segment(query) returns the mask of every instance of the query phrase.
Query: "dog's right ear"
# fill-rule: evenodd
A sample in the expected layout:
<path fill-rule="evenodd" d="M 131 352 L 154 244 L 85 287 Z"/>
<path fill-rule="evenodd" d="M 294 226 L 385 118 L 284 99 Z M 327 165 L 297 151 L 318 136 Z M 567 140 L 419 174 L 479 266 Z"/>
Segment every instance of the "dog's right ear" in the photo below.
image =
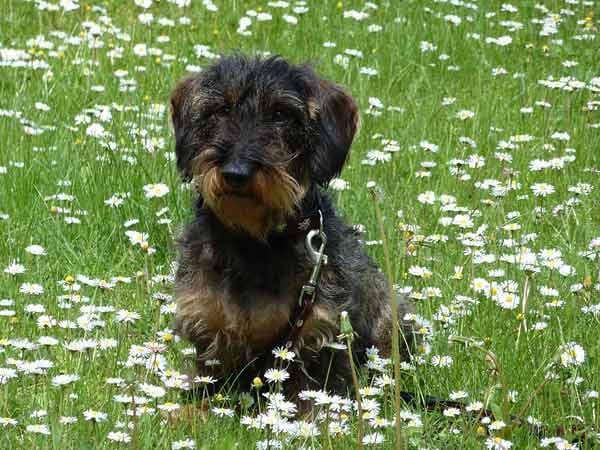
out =
<path fill-rule="evenodd" d="M 192 86 L 198 76 L 193 76 L 182 80 L 178 83 L 171 95 L 170 100 L 170 110 L 176 143 L 175 150 L 177 162 L 177 166 L 184 182 L 191 181 L 192 176 L 191 171 L 190 164 L 195 155 L 195 151 L 190 141 L 191 139 L 190 106 L 192 98 Z"/>
<path fill-rule="evenodd" d="M 340 173 L 348 157 L 351 144 L 358 128 L 359 122 L 358 108 L 352 96 L 342 87 L 330 81 L 320 79 L 319 96 L 316 111 L 318 117 L 319 141 L 315 145 L 315 152 L 312 157 L 311 161 L 312 177 L 317 183 L 325 185 L 334 177 Z"/>

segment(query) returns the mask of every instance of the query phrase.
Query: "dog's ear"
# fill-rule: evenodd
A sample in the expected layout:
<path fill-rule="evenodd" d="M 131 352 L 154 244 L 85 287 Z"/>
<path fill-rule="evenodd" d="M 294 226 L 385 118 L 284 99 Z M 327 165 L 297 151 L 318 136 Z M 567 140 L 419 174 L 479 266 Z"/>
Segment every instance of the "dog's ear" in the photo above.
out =
<path fill-rule="evenodd" d="M 197 77 L 193 76 L 182 80 L 178 83 L 171 95 L 170 100 L 170 110 L 176 143 L 175 150 L 177 161 L 177 166 L 184 181 L 190 181 L 192 176 L 189 165 L 194 156 L 194 149 L 190 144 L 190 129 L 191 131 L 189 104 L 191 102 L 192 86 Z"/>
<path fill-rule="evenodd" d="M 311 162 L 312 179 L 323 185 L 340 173 L 349 155 L 349 150 L 358 127 L 359 119 L 358 108 L 353 98 L 341 86 L 326 80 L 321 80 L 320 82 L 316 113 L 319 132 L 318 140 L 314 146 L 315 153 L 312 155 Z"/>

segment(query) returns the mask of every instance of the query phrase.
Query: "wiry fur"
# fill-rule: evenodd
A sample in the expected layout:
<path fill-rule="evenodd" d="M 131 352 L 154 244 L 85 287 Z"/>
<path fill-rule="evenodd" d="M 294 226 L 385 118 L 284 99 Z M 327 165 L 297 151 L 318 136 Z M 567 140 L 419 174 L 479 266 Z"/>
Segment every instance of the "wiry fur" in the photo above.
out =
<path fill-rule="evenodd" d="M 304 244 L 304 233 L 296 236 L 281 232 L 281 227 L 291 218 L 308 216 L 318 210 L 322 212 L 327 244 L 328 264 L 323 267 L 318 287 L 315 307 L 305 322 L 295 346 L 300 362 L 292 365 L 294 389 L 323 387 L 329 367 L 328 387 L 343 390 L 348 385 L 350 375 L 347 358 L 343 354 L 323 348 L 339 334 L 339 313 L 347 311 L 357 336 L 354 346 L 357 356 L 364 356 L 365 349 L 373 345 L 389 352 L 392 322 L 388 281 L 365 253 L 356 234 L 337 214 L 323 186 L 342 169 L 358 124 L 358 110 L 350 95 L 333 83 L 321 79 L 307 66 L 295 66 L 278 57 L 261 60 L 234 55 L 223 59 L 200 74 L 182 81 L 175 90 L 171 100 L 178 166 L 185 180 L 195 180 L 199 194 L 194 218 L 179 239 L 181 251 L 177 276 L 176 330 L 196 346 L 198 370 L 224 378 L 231 377 L 246 383 L 268 366 L 270 350 L 278 343 L 289 323 L 302 286 L 309 279 L 313 266 Z M 235 185 L 225 176 L 232 165 L 248 174 L 242 185 Z M 413 341 L 409 322 L 401 321 L 406 340 Z M 400 319 L 411 306 L 399 297 Z M 221 364 L 210 369 L 205 365 L 216 358 Z M 407 356 L 408 346 L 403 346 L 403 356 Z"/>
<path fill-rule="evenodd" d="M 200 167 L 197 183 L 200 193 L 207 204 L 223 224 L 233 229 L 239 229 L 248 233 L 257 239 L 264 240 L 268 232 L 275 226 L 294 214 L 299 203 L 304 193 L 303 189 L 294 178 L 281 168 L 271 168 L 257 173 L 255 181 L 247 187 L 238 191 L 235 195 L 230 195 L 220 174 L 218 166 L 213 166 L 208 168 Z"/>

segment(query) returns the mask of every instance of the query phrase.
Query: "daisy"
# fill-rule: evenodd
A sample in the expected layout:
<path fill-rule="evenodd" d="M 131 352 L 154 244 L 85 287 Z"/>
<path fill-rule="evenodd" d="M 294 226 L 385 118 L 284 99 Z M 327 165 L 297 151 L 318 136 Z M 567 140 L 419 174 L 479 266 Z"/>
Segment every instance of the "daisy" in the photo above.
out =
<path fill-rule="evenodd" d="M 466 120 L 474 117 L 475 115 L 476 114 L 472 111 L 468 110 L 461 110 L 457 112 L 456 117 L 457 118 L 461 120 Z"/>
<path fill-rule="evenodd" d="M 520 300 L 518 296 L 512 293 L 508 292 L 500 292 L 495 299 L 496 303 L 503 309 L 516 309 L 519 305 Z"/>
<path fill-rule="evenodd" d="M 367 386 L 359 389 L 360 393 L 363 397 L 376 396 L 380 394 L 381 393 L 381 389 L 376 387 Z"/>
<path fill-rule="evenodd" d="M 96 138 L 104 138 L 107 134 L 107 133 L 102 125 L 98 123 L 94 123 L 90 125 L 89 125 L 86 130 L 86 135 Z"/>
<path fill-rule="evenodd" d="M 42 256 L 47 255 L 46 251 L 42 246 L 38 245 L 30 245 L 25 248 L 25 251 L 33 255 L 40 256 Z"/>
<path fill-rule="evenodd" d="M 328 430 L 329 434 L 334 436 L 339 435 L 344 435 L 349 433 L 350 431 L 348 426 L 347 423 L 335 421 L 331 421 L 328 426 Z"/>
<path fill-rule="evenodd" d="M 172 450 L 189 449 L 195 449 L 196 447 L 195 441 L 191 439 L 184 439 L 186 440 L 174 441 L 171 446 Z"/>
<path fill-rule="evenodd" d="M 330 188 L 337 191 L 347 190 L 350 186 L 348 182 L 340 178 L 334 178 L 330 181 L 329 186 Z"/>
<path fill-rule="evenodd" d="M 150 184 L 143 186 L 145 192 L 146 198 L 159 198 L 164 196 L 170 192 L 170 188 L 166 185 L 161 183 L 155 184 Z"/>
<path fill-rule="evenodd" d="M 531 190 L 532 190 L 535 196 L 544 197 L 545 197 L 555 192 L 555 188 L 551 185 L 546 183 L 536 183 L 531 186 Z"/>
<path fill-rule="evenodd" d="M 451 366 L 453 362 L 453 358 L 450 356 L 444 356 L 434 355 L 431 360 L 431 364 L 435 367 L 449 367 Z"/>
<path fill-rule="evenodd" d="M 268 369 L 265 373 L 264 378 L 270 383 L 274 383 L 281 382 L 287 380 L 290 376 L 288 372 L 284 369 L 277 369 L 271 368 L 273 369 Z"/>
<path fill-rule="evenodd" d="M 108 432 L 107 439 L 116 442 L 128 443 L 132 440 L 131 439 L 130 435 L 124 432 L 119 432 L 121 431 L 113 432 Z"/>
<path fill-rule="evenodd" d="M 443 415 L 446 417 L 455 417 L 460 415 L 461 413 L 460 408 L 450 407 L 443 410 Z"/>
<path fill-rule="evenodd" d="M 35 295 L 42 295 L 44 292 L 44 288 L 40 284 L 26 282 L 20 285 L 19 292 L 26 294 Z"/>
<path fill-rule="evenodd" d="M 11 264 L 4 269 L 4 272 L 10 275 L 16 275 L 23 274 L 26 270 L 25 266 L 15 261 L 14 260 Z"/>
<path fill-rule="evenodd" d="M 125 232 L 126 236 L 129 238 L 132 245 L 141 245 L 145 243 L 147 243 L 149 236 L 147 233 L 141 233 L 133 230 L 129 230 Z"/>
<path fill-rule="evenodd" d="M 460 228 L 471 228 L 475 225 L 474 224 L 470 216 L 462 214 L 457 214 L 452 220 L 452 224 L 457 226 Z"/>
<path fill-rule="evenodd" d="M 294 436 L 305 438 L 313 438 L 319 436 L 320 432 L 317 426 L 313 423 L 308 422 L 304 421 L 299 421 L 294 424 L 294 427 L 292 432 Z"/>
<path fill-rule="evenodd" d="M 36 102 L 34 106 L 35 108 L 36 109 L 45 112 L 50 111 L 51 108 L 46 104 L 41 102 Z"/>
<path fill-rule="evenodd" d="M 268 450 L 275 449 L 279 450 L 284 448 L 282 442 L 278 440 L 272 439 L 267 440 L 257 441 L 256 445 L 256 449 L 259 450 Z"/>
<path fill-rule="evenodd" d="M 159 404 L 157 407 L 161 410 L 165 412 L 170 413 L 176 411 L 180 409 L 180 405 L 176 403 L 168 402 L 167 402 L 163 404 Z"/>
<path fill-rule="evenodd" d="M 221 417 L 233 417 L 234 413 L 233 409 L 219 407 L 215 407 L 211 409 L 213 410 L 212 411 L 216 416 Z"/>
<path fill-rule="evenodd" d="M 435 153 L 438 152 L 439 148 L 439 146 L 435 144 L 431 143 L 427 141 L 421 141 L 419 145 L 422 149 Z"/>
<path fill-rule="evenodd" d="M 369 150 L 366 156 L 368 161 L 383 162 L 389 162 L 391 159 L 392 155 L 389 153 L 384 152 L 377 150 Z"/>
<path fill-rule="evenodd" d="M 585 352 L 583 348 L 578 344 L 574 342 L 570 342 L 563 345 L 560 350 L 560 362 L 563 367 L 578 366 L 582 364 L 585 360 Z"/>
<path fill-rule="evenodd" d="M 495 431 L 500 430 L 506 427 L 506 423 L 504 421 L 500 420 L 496 420 L 492 422 L 491 422 L 488 427 L 491 430 Z"/>
<path fill-rule="evenodd" d="M 26 430 L 27 432 L 35 434 L 41 434 L 50 435 L 51 433 L 47 425 L 43 424 L 38 424 L 40 425 L 27 425 Z"/>
<path fill-rule="evenodd" d="M 52 378 L 52 385 L 57 387 L 64 386 L 68 384 L 72 383 L 80 379 L 79 375 L 73 374 L 65 374 L 63 375 L 59 375 Z"/>
<path fill-rule="evenodd" d="M 97 422 L 101 422 L 106 421 L 108 416 L 106 413 L 89 409 L 83 412 L 83 413 L 85 420 L 90 421 Z"/>
<path fill-rule="evenodd" d="M 431 191 L 426 191 L 425 193 L 419 194 L 418 198 L 417 198 L 420 203 L 432 205 L 435 202 L 436 198 L 435 193 Z"/>
<path fill-rule="evenodd" d="M 408 270 L 408 274 L 418 277 L 427 279 L 432 277 L 432 272 L 428 269 L 424 267 L 416 266 L 411 266 Z"/>
<path fill-rule="evenodd" d="M 108 199 L 104 201 L 105 205 L 106 205 L 112 208 L 116 208 L 120 206 L 124 203 L 124 198 L 113 195 Z"/>
<path fill-rule="evenodd" d="M 167 394 L 165 389 L 159 386 L 154 385 L 145 383 L 141 384 L 140 383 L 139 389 L 143 392 L 150 397 L 154 398 L 154 399 L 163 397 L 163 396 Z"/>
<path fill-rule="evenodd" d="M 480 401 L 475 401 L 473 402 L 468 404 L 465 408 L 466 411 L 471 412 L 476 411 L 480 411 L 483 407 L 484 406 L 482 402 Z"/>
<path fill-rule="evenodd" d="M 116 315 L 115 320 L 120 323 L 136 323 L 134 322 L 141 318 L 141 317 L 139 313 L 125 310 L 119 310 Z"/>
<path fill-rule="evenodd" d="M 277 358 L 287 361 L 291 361 L 295 358 L 295 354 L 294 352 L 289 350 L 284 347 L 280 347 L 272 350 L 273 355 Z"/>
<path fill-rule="evenodd" d="M 559 131 L 552 133 L 551 138 L 553 139 L 566 142 L 570 140 L 570 136 L 568 132 L 557 132 Z"/>
<path fill-rule="evenodd" d="M 0 384 L 6 384 L 12 378 L 17 378 L 17 370 L 6 367 L 0 367 Z"/>
<path fill-rule="evenodd" d="M 106 383 L 110 385 L 124 386 L 125 382 L 125 380 L 121 378 L 111 377 L 106 379 Z"/>
<path fill-rule="evenodd" d="M 383 434 L 379 433 L 372 433 L 364 436 L 362 442 L 366 445 L 370 445 L 383 443 L 385 439 L 384 438 Z"/>
<path fill-rule="evenodd" d="M 42 418 L 47 416 L 48 414 L 47 410 L 43 409 L 39 409 L 41 410 L 36 410 L 31 413 L 30 416 L 32 418 Z"/>
<path fill-rule="evenodd" d="M 16 426 L 18 423 L 18 421 L 10 417 L 0 417 L 0 425 L 4 427 L 8 426 L 8 425 L 12 426 Z"/>
<path fill-rule="evenodd" d="M 510 441 L 502 439 L 498 437 L 490 437 L 485 441 L 486 448 L 493 450 L 506 450 L 511 448 L 513 444 Z"/>
<path fill-rule="evenodd" d="M 451 392 L 449 396 L 450 400 L 459 400 L 464 399 L 468 397 L 468 393 L 464 391 L 454 391 L 456 392 Z"/>

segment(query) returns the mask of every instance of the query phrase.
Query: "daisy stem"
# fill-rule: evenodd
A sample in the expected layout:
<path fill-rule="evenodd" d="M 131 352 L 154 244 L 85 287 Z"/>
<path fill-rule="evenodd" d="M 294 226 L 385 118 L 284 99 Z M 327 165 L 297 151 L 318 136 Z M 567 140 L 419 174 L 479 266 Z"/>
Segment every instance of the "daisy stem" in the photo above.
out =
<path fill-rule="evenodd" d="M 327 389 L 328 382 L 332 365 L 334 354 L 332 350 L 330 353 L 330 357 L 328 366 L 325 378 L 323 389 Z"/>
<path fill-rule="evenodd" d="M 486 362 L 488 363 L 492 372 L 492 376 L 499 382 L 502 396 L 501 414 L 503 419 L 510 421 L 510 406 L 508 400 L 508 386 L 497 357 L 493 352 L 483 347 L 472 338 L 453 335 L 448 336 L 448 342 L 462 343 L 466 349 L 475 349 L 484 353 Z M 506 431 L 510 433 L 511 429 L 510 428 Z M 496 417 L 497 421 L 500 418 Z"/>
<path fill-rule="evenodd" d="M 376 193 L 372 190 L 371 192 L 380 234 L 383 244 L 385 260 L 385 266 L 389 284 L 390 293 L 389 297 L 392 311 L 392 354 L 394 373 L 394 408 L 396 416 L 395 427 L 395 446 L 396 450 L 400 450 L 404 448 L 404 444 L 402 438 L 402 434 L 400 416 L 401 405 L 400 372 L 400 362 L 399 335 L 401 332 L 398 321 L 398 308 L 396 294 L 394 291 L 394 279 L 391 264 L 390 253 L 383 222 L 383 220 Z"/>
<path fill-rule="evenodd" d="M 257 404 L 258 408 L 259 415 L 263 414 L 262 413 L 262 409 L 260 393 L 260 389 L 256 389 Z"/>
<path fill-rule="evenodd" d="M 472 435 L 476 435 L 477 429 L 478 428 L 485 409 L 488 405 L 495 387 L 496 377 L 496 373 L 492 371 L 486 392 L 484 397 L 484 401 L 483 406 L 480 410 L 474 423 L 474 427 L 470 429 L 470 431 L 467 436 Z"/>
<path fill-rule="evenodd" d="M 136 408 L 135 395 L 134 386 L 132 383 L 130 386 L 131 391 L 132 409 L 133 414 L 132 419 L 133 426 L 132 433 L 132 450 L 138 450 L 138 418 Z"/>
<path fill-rule="evenodd" d="M 357 449 L 363 449 L 363 437 L 364 433 L 363 426 L 363 422 L 362 403 L 360 393 L 360 388 L 358 380 L 356 373 L 356 369 L 352 352 L 352 348 L 351 343 L 352 337 L 347 337 L 346 341 L 347 345 L 347 350 L 351 368 L 351 373 L 357 401 L 358 418 L 357 425 L 357 432 L 358 436 Z"/>
<path fill-rule="evenodd" d="M 530 279 L 530 275 L 527 273 L 524 283 L 521 308 L 521 312 L 522 318 L 520 324 L 516 342 L 516 346 L 518 346 L 520 337 L 521 335 L 521 331 L 528 332 L 527 325 L 527 321 L 526 317 L 527 309 L 527 304 L 530 288 L 529 290 Z"/>
<path fill-rule="evenodd" d="M 549 378 L 545 378 L 536 388 L 533 392 L 529 397 L 526 402 L 516 415 L 517 419 L 521 418 L 528 410 L 532 403 L 534 399 L 541 391 L 550 380 Z M 511 428 L 513 428 L 519 423 L 515 421 L 511 424 Z"/>

